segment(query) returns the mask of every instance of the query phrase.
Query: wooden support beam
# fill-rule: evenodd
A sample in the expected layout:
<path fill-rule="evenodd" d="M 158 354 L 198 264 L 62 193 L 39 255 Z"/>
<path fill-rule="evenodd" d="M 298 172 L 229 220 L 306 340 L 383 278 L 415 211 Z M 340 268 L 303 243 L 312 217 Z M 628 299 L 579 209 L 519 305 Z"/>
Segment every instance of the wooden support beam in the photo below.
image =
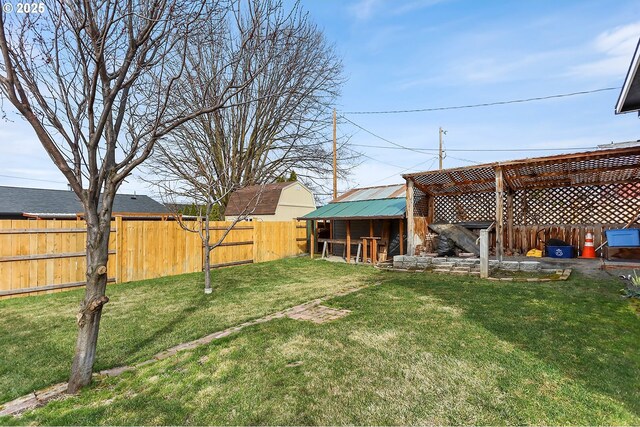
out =
<path fill-rule="evenodd" d="M 488 230 L 484 229 L 480 231 L 480 278 L 489 278 L 489 241 Z"/>
<path fill-rule="evenodd" d="M 369 221 L 369 237 L 373 237 L 374 235 L 374 226 L 373 221 L 371 218 Z"/>
<path fill-rule="evenodd" d="M 0 229 L 0 234 L 42 234 L 53 233 L 57 234 L 62 233 L 86 233 L 88 229 L 84 228 L 79 228 L 57 229 L 49 229 L 43 228 L 41 229 Z M 115 232 L 117 229 L 110 229 L 110 232 Z"/>
<path fill-rule="evenodd" d="M 419 183 L 408 180 L 407 182 L 411 182 L 413 187 L 418 188 L 418 189 L 426 194 L 431 195 L 433 195 L 433 193 L 430 187 L 427 186 Z M 407 184 L 407 188 L 408 190 L 408 186 Z"/>
<path fill-rule="evenodd" d="M 404 255 L 404 219 L 400 219 L 399 222 L 399 245 L 400 255 Z"/>
<path fill-rule="evenodd" d="M 377 239 L 372 239 L 371 259 L 373 265 L 377 264 L 377 253 L 378 249 L 377 244 Z"/>
<path fill-rule="evenodd" d="M 428 196 L 427 203 L 427 217 L 426 215 L 427 222 L 427 226 L 433 223 L 435 214 L 435 197 L 433 196 Z"/>
<path fill-rule="evenodd" d="M 496 239 L 496 257 L 501 261 L 504 254 L 504 244 L 503 240 L 504 220 L 503 216 L 504 204 L 504 181 L 501 167 L 495 170 L 496 186 L 496 211 L 495 215 Z"/>
<path fill-rule="evenodd" d="M 68 258 L 85 257 L 87 252 L 84 251 L 82 252 L 59 253 L 45 254 L 19 255 L 15 256 L 10 256 L 0 257 L 0 263 L 4 262 L 25 261 L 43 260 L 54 259 Z M 109 255 L 116 254 L 116 250 L 109 250 L 108 253 Z"/>
<path fill-rule="evenodd" d="M 49 290 L 62 289 L 85 286 L 87 282 L 73 282 L 71 283 L 55 284 L 40 286 L 18 289 L 12 290 L 8 290 L 0 291 L 0 297 L 4 296 L 24 294 L 26 293 L 47 291 Z M 115 283 L 117 279 L 113 278 L 108 278 L 106 283 Z"/>
<path fill-rule="evenodd" d="M 254 226 L 240 226 L 234 225 L 231 230 L 253 230 Z M 227 227 L 215 226 L 211 226 L 209 229 L 213 231 L 225 231 L 229 228 Z"/>
<path fill-rule="evenodd" d="M 224 242 L 217 245 L 217 246 L 222 247 L 238 246 L 247 245 L 253 245 L 254 243 L 254 241 L 241 241 L 237 242 Z M 212 244 L 213 246 L 213 241 Z"/>
<path fill-rule="evenodd" d="M 407 179 L 406 198 L 406 205 L 407 227 L 407 249 L 408 255 L 415 255 L 414 229 L 415 231 L 414 216 L 414 209 L 413 205 L 414 201 L 414 183 L 412 179 Z"/>
<path fill-rule="evenodd" d="M 351 252 L 351 231 L 350 220 L 347 220 L 346 223 L 346 262 L 350 264 Z"/>
<path fill-rule="evenodd" d="M 365 263 L 367 262 L 368 254 L 368 241 L 364 239 L 362 241 L 362 251 L 363 249 L 362 256 L 362 262 Z"/>
<path fill-rule="evenodd" d="M 313 259 L 315 250 L 316 240 L 315 230 L 316 226 L 316 221 L 312 219 L 311 223 L 310 242 L 310 258 Z"/>
<path fill-rule="evenodd" d="M 514 249 L 514 193 L 511 189 L 506 192 L 507 198 L 507 229 L 508 247 L 512 254 Z"/>
<path fill-rule="evenodd" d="M 215 264 L 211 264 L 210 268 L 220 268 L 234 266 L 248 264 L 250 264 L 254 262 L 253 260 L 243 260 L 239 261 L 236 261 L 223 263 Z"/>
<path fill-rule="evenodd" d="M 329 223 L 329 237 L 330 239 L 334 239 L 334 219 L 331 219 Z M 329 251 L 332 255 L 333 253 L 333 245 L 331 242 L 329 245 Z"/>

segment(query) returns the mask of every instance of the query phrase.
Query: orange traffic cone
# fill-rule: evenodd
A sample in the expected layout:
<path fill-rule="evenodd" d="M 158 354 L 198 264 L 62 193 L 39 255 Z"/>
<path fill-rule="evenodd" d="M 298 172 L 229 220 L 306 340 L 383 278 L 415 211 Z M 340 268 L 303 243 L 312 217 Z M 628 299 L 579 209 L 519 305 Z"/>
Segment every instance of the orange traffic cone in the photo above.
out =
<path fill-rule="evenodd" d="M 588 232 L 585 237 L 585 242 L 582 255 L 581 258 L 596 258 L 595 248 L 594 247 L 593 234 L 589 232 Z"/>

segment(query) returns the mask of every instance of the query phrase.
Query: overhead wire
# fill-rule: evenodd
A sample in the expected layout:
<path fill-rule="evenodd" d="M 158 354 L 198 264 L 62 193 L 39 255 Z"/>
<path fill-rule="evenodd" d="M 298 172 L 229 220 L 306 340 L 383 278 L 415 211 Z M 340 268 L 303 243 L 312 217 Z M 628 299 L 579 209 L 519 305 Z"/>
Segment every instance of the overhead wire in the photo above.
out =
<path fill-rule="evenodd" d="M 403 169 L 397 172 L 396 173 L 380 179 L 371 183 L 372 184 L 376 184 L 380 182 L 384 181 L 390 178 L 397 176 L 397 174 L 413 169 L 414 169 L 424 164 L 425 164 L 431 160 L 431 161 L 430 165 L 426 168 L 426 170 L 430 170 L 433 165 L 438 158 L 437 156 L 434 157 L 426 160 L 416 164 Z"/>
<path fill-rule="evenodd" d="M 348 114 L 355 115 L 392 114 L 428 112 L 465 109 L 476 108 L 523 103 L 578 96 L 621 89 L 619 87 L 608 87 L 598 89 L 566 93 L 535 97 L 473 104 L 454 106 L 437 107 L 413 109 L 368 111 L 349 111 L 341 112 L 340 117 L 357 128 L 386 143 L 392 146 L 381 146 L 361 144 L 351 144 L 351 146 L 368 148 L 387 149 L 400 149 L 422 154 L 430 154 L 441 151 L 438 149 L 421 148 L 409 147 L 392 141 L 356 123 L 344 115 Z M 457 149 L 453 148 L 445 150 L 448 152 L 514 152 L 537 151 L 565 151 L 569 149 L 582 150 L 594 149 L 598 147 L 568 147 L 562 148 L 551 147 L 547 148 L 535 148 L 525 149 L 521 148 L 507 149 L 484 148 L 476 149 Z M 427 168 L 430 169 L 439 156 L 437 156 L 409 167 L 401 169 L 400 173 L 410 169 L 413 169 L 431 160 L 431 165 Z M 477 161 L 451 156 L 447 156 L 452 159 L 475 164 L 481 164 Z M 400 168 L 399 166 L 383 162 L 363 153 L 360 153 L 363 157 L 395 167 Z M 373 184 L 380 182 L 395 176 L 395 174 L 376 181 Z"/>
<path fill-rule="evenodd" d="M 345 120 L 363 131 L 379 139 L 397 147 L 400 148 L 418 153 L 422 150 L 409 147 L 405 146 L 401 144 L 396 143 L 385 138 L 365 128 L 349 119 L 344 116 L 340 116 Z"/>
<path fill-rule="evenodd" d="M 391 110 L 369 111 L 349 111 L 341 112 L 341 114 L 361 115 L 372 114 L 393 114 L 410 113 L 427 112 L 453 110 L 475 108 L 522 103 L 561 98 L 583 95 L 615 90 L 619 90 L 621 87 L 607 87 L 598 89 L 559 94 L 527 98 L 473 104 L 454 106 L 437 107 L 425 108 L 411 109 Z"/>
<path fill-rule="evenodd" d="M 597 149 L 597 146 L 591 146 L 587 147 L 576 147 L 554 148 L 537 148 L 525 149 L 521 148 L 507 149 L 491 149 L 487 148 L 471 149 L 454 149 L 448 148 L 447 151 L 456 152 L 516 152 L 539 151 L 565 151 L 570 149 L 581 150 L 586 150 Z M 385 149 L 404 149 L 400 147 L 376 145 L 358 144 L 350 144 L 351 146 L 368 148 Z M 418 148 L 412 147 L 412 151 L 419 151 L 427 154 L 440 151 L 436 148 Z"/>
<path fill-rule="evenodd" d="M 401 149 L 421 154 L 429 154 L 440 151 L 436 148 L 423 148 L 409 147 L 395 142 L 383 137 L 376 133 L 366 128 L 343 116 L 340 116 L 345 119 L 345 120 L 361 130 L 382 141 L 392 145 L 392 147 L 390 147 L 362 144 L 350 144 L 350 146 L 358 146 L 368 148 L 395 149 Z M 521 148 L 505 149 L 482 148 L 474 149 L 467 149 L 447 148 L 447 152 L 515 152 L 538 151 L 555 151 L 578 150 L 588 150 L 595 149 L 598 147 L 592 146 L 588 147 L 566 147 L 562 148 L 558 147 L 525 149 Z"/>
<path fill-rule="evenodd" d="M 42 182 L 53 183 L 62 184 L 66 184 L 66 182 L 47 180 L 48 179 L 43 179 L 31 178 L 23 177 L 8 175 L 0 175 L 0 177 L 4 178 L 8 178 L 25 180 Z"/>

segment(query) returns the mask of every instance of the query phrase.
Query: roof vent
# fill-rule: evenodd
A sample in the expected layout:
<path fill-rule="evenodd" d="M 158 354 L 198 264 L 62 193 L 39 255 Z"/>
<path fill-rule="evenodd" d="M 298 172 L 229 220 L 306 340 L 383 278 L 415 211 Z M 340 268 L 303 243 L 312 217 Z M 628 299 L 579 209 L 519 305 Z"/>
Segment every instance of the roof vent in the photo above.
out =
<path fill-rule="evenodd" d="M 134 190 L 134 193 L 131 197 L 132 200 L 136 200 L 137 198 L 136 192 Z"/>

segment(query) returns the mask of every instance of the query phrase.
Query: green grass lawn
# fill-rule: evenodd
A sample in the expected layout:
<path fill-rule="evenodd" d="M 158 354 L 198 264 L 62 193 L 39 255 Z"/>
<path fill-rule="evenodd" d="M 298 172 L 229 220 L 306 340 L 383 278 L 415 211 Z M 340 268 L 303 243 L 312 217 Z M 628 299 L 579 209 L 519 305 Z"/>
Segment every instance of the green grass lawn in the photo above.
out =
<path fill-rule="evenodd" d="M 329 265 L 323 262 L 311 262 L 300 258 L 217 270 L 212 273 L 213 295 L 204 295 L 203 273 L 190 274 L 108 286 L 107 293 L 110 299 L 103 312 L 95 370 L 124 365 L 148 359 L 156 353 L 183 342 L 189 341 L 236 324 L 365 282 L 375 273 L 375 269 L 365 268 L 353 269 L 346 265 Z M 68 379 L 77 331 L 75 316 L 84 291 L 79 290 L 61 293 L 0 301 L 0 404 L 25 394 Z"/>
<path fill-rule="evenodd" d="M 172 344 L 200 336 L 243 318 L 251 318 L 339 288 L 350 283 L 383 283 L 355 293 L 332 299 L 326 305 L 353 311 L 346 317 L 323 325 L 282 318 L 246 329 L 237 334 L 119 376 L 98 381 L 78 396 L 55 402 L 17 418 L 0 419 L 3 424 L 290 424 L 640 424 L 640 318 L 627 300 L 619 298 L 620 283 L 614 280 L 595 280 L 577 276 L 565 282 L 535 283 L 490 282 L 472 278 L 389 272 L 298 258 L 216 272 L 218 306 L 205 299 L 196 275 L 110 287 L 115 303 L 107 305 L 99 351 L 101 367 L 138 360 Z M 68 325 L 78 293 L 0 302 L 0 346 L 11 349 L 11 358 L 2 353 L 2 392 L 11 397 L 26 385 L 13 385 L 7 375 L 17 382 L 46 383 L 61 379 L 48 374 L 53 342 L 65 341 L 72 348 L 74 328 Z M 54 360 L 64 374 L 71 353 L 70 347 Z M 20 317 L 7 320 L 4 312 L 30 319 L 23 329 L 14 326 Z M 32 364 L 34 355 L 46 366 L 36 369 Z M 169 313 L 183 299 L 191 301 L 184 306 Z M 46 324 L 62 316 L 64 311 L 67 320 Z M 29 330 L 28 344 L 19 338 Z M 13 374 L 14 367 L 22 367 L 22 375 Z M 126 307 L 116 308 L 119 298 Z"/>

